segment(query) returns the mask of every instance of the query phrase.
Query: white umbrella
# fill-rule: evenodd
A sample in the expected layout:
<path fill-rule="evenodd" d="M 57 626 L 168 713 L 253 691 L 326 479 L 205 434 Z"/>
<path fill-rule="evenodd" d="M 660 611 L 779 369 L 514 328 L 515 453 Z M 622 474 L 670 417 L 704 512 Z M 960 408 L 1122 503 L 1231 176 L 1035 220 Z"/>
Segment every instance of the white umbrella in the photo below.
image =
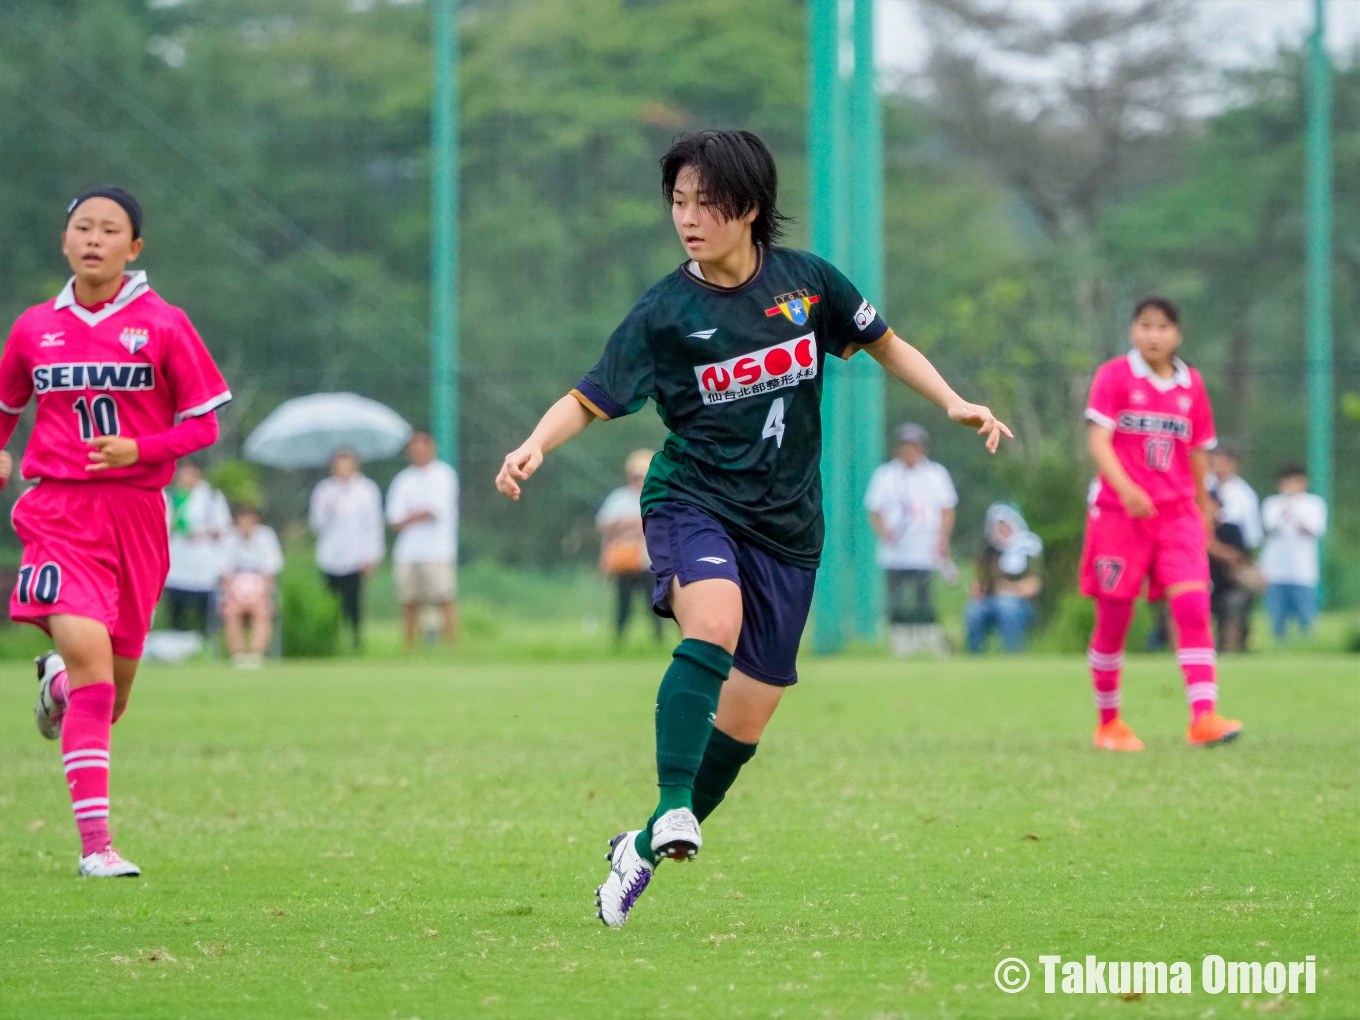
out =
<path fill-rule="evenodd" d="M 326 466 L 337 451 L 351 448 L 361 460 L 374 460 L 394 456 L 406 444 L 412 433 L 412 427 L 396 412 L 382 404 L 354 393 L 316 393 L 286 401 L 265 418 L 246 439 L 242 452 L 248 460 L 278 468 L 313 468 Z"/>

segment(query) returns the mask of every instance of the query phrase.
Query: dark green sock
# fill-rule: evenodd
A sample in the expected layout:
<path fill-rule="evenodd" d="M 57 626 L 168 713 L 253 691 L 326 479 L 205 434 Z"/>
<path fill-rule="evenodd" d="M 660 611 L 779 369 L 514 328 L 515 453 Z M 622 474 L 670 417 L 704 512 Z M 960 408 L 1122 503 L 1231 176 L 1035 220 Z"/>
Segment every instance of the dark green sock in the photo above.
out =
<path fill-rule="evenodd" d="M 715 727 L 711 734 L 699 769 L 695 779 L 692 794 L 692 809 L 701 823 L 719 806 L 741 769 L 755 755 L 758 744 L 740 742 Z"/>
<path fill-rule="evenodd" d="M 702 640 L 687 638 L 674 650 L 672 662 L 661 682 L 656 704 L 657 771 L 661 797 L 658 808 L 635 842 L 638 853 L 654 861 L 650 846 L 652 822 L 665 811 L 678 807 L 691 807 L 691 791 L 713 728 L 721 686 L 731 669 L 732 655 L 720 646 Z"/>

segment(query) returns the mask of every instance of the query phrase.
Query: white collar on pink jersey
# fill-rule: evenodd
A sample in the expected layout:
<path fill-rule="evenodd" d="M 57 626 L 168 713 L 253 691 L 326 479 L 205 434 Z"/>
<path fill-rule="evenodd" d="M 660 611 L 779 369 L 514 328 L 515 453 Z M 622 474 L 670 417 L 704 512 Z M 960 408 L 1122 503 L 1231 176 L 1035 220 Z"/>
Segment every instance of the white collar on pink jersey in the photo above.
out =
<path fill-rule="evenodd" d="M 150 290 L 145 271 L 124 272 L 124 284 L 115 299 L 96 312 L 92 312 L 79 304 L 74 297 L 74 275 L 66 284 L 55 300 L 54 310 L 68 308 L 81 320 L 92 327 L 124 308 L 134 300 Z"/>
<path fill-rule="evenodd" d="M 1178 357 L 1172 357 L 1173 375 L 1169 380 L 1156 374 L 1137 349 L 1131 349 L 1127 356 L 1131 371 L 1137 377 L 1145 379 L 1158 391 L 1164 393 L 1176 387 L 1191 387 L 1191 379 L 1189 367 Z"/>

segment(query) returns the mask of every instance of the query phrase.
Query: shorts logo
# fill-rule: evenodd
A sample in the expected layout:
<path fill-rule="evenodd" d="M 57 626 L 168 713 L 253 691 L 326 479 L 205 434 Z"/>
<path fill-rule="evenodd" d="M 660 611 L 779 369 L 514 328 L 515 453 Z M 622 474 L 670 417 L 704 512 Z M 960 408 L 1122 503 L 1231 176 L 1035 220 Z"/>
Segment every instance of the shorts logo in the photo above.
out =
<path fill-rule="evenodd" d="M 859 331 L 864 331 L 873 322 L 877 315 L 875 308 L 866 300 L 864 300 L 854 315 L 854 321 Z"/>
<path fill-rule="evenodd" d="M 775 306 L 764 311 L 768 318 L 782 313 L 788 320 L 800 326 L 807 322 L 813 304 L 818 303 L 820 299 L 819 295 L 809 295 L 806 290 L 802 289 L 775 297 Z"/>
<path fill-rule="evenodd" d="M 816 378 L 817 372 L 817 352 L 815 334 L 809 334 L 723 362 L 694 367 L 701 397 L 706 405 L 723 403 L 795 385 L 804 380 Z"/>
<path fill-rule="evenodd" d="M 149 342 L 149 331 L 144 328 L 126 328 L 120 334 L 120 341 L 130 354 L 135 354 Z"/>
<path fill-rule="evenodd" d="M 59 598 L 61 583 L 61 569 L 56 563 L 49 561 L 38 567 L 28 564 L 23 565 L 18 572 L 15 593 L 17 601 L 21 604 L 26 605 L 36 602 L 47 605 L 54 604 Z"/>
<path fill-rule="evenodd" d="M 707 556 L 698 558 L 697 562 L 704 562 L 716 565 L 721 565 L 728 561 L 724 558 L 713 556 Z"/>
<path fill-rule="evenodd" d="M 1125 569 L 1125 562 L 1122 558 L 1112 557 L 1097 557 L 1094 562 L 1097 580 L 1101 590 L 1107 593 L 1114 591 Z"/>

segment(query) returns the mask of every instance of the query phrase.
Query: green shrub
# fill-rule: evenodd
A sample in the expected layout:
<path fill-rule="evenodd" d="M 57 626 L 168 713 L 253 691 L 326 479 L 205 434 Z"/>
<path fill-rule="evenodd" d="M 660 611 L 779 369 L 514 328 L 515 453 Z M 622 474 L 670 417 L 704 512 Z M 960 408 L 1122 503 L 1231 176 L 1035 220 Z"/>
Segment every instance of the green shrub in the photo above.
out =
<path fill-rule="evenodd" d="M 263 496 L 257 469 L 250 463 L 240 460 L 229 460 L 216 465 L 206 474 L 207 481 L 225 496 L 232 506 L 243 505 L 258 509 L 263 505 Z"/>
<path fill-rule="evenodd" d="M 333 594 L 328 590 L 309 557 L 297 556 L 287 562 L 279 580 L 283 655 L 287 657 L 327 657 L 336 655 L 340 630 L 340 607 Z"/>

